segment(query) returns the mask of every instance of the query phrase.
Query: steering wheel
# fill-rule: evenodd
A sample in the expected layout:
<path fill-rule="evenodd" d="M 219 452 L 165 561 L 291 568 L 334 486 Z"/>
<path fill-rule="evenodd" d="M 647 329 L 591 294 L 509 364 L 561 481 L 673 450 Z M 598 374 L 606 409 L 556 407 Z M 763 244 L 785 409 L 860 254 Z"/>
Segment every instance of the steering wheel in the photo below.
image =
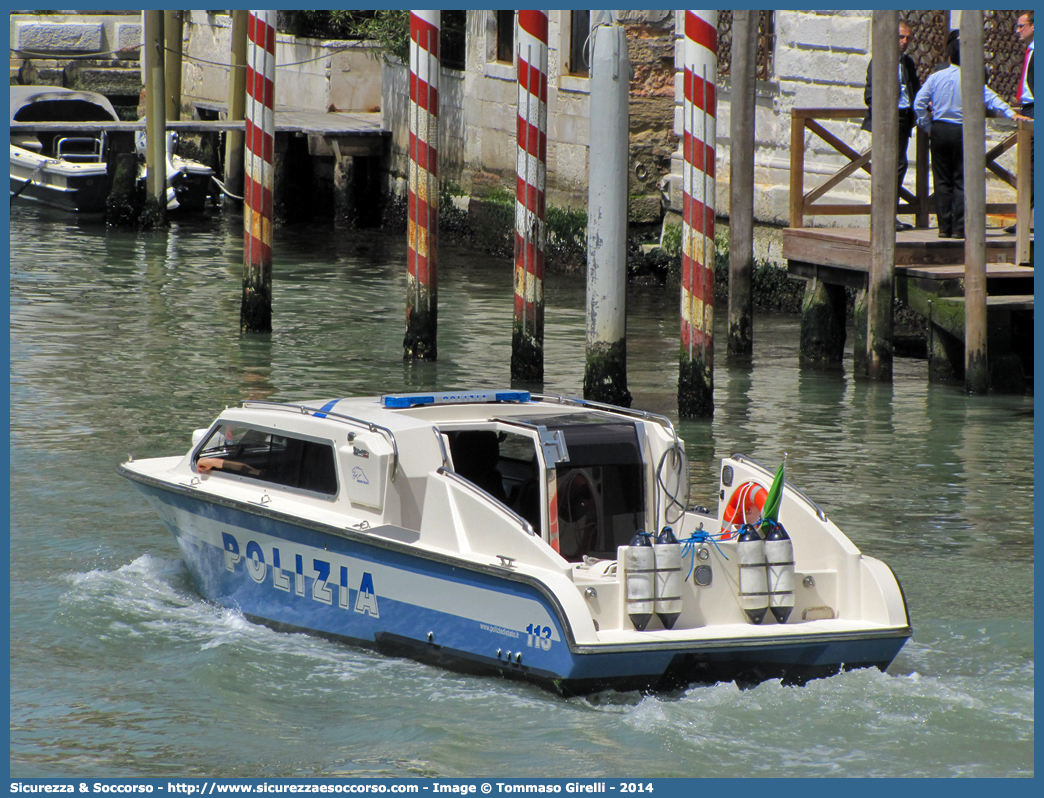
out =
<path fill-rule="evenodd" d="M 567 478 L 560 492 L 558 504 L 559 534 L 559 544 L 560 554 L 567 559 L 577 559 L 589 551 L 597 532 L 598 518 L 596 495 L 590 479 L 583 471 L 576 471 Z"/>

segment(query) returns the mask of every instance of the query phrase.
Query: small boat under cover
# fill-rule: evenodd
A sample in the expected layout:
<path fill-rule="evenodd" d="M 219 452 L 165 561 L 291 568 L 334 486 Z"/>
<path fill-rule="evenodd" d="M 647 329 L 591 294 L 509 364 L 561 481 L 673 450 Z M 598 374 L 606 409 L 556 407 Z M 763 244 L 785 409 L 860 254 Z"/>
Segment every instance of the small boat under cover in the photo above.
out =
<path fill-rule="evenodd" d="M 11 139 L 10 144 L 10 199 L 19 199 L 83 214 L 96 214 L 105 212 L 110 182 L 108 164 L 108 143 L 105 131 L 85 133 L 83 128 L 93 122 L 112 123 L 121 121 L 110 101 L 102 94 L 50 86 L 10 86 Z M 202 211 L 208 195 L 213 170 L 200 162 L 176 155 L 177 133 L 168 132 L 166 142 L 167 210 Z M 25 123 L 66 123 L 70 129 L 49 129 L 46 133 L 19 129 Z M 145 171 L 143 145 L 139 142 L 139 181 L 144 181 Z"/>
<path fill-rule="evenodd" d="M 118 469 L 143 492 L 176 539 L 196 587 L 204 597 L 278 630 L 305 632 L 470 673 L 495 674 L 535 682 L 568 696 L 608 689 L 658 691 L 723 680 L 751 684 L 774 678 L 793 684 L 863 666 L 886 669 L 912 632 L 898 579 L 885 564 L 860 552 L 817 505 L 776 473 L 739 454 L 722 460 L 717 511 L 688 507 L 688 467 L 682 442 L 665 417 L 581 400 L 508 391 L 474 391 L 337 399 L 289 404 L 247 400 L 222 412 L 208 429 L 196 431 L 188 455 L 126 461 Z"/>

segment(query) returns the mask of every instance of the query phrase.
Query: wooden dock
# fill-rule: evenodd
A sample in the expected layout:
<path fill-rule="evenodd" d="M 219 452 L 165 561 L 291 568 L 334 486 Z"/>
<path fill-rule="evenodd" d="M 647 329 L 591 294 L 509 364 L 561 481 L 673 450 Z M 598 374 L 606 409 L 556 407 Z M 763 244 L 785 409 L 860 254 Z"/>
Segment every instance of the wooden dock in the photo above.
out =
<path fill-rule="evenodd" d="M 810 365 L 829 366 L 839 362 L 846 316 L 844 288 L 857 291 L 857 320 L 861 321 L 859 304 L 868 287 L 871 253 L 870 228 L 864 227 L 845 228 L 788 228 L 783 231 L 783 254 L 787 261 L 789 274 L 810 283 L 802 323 L 802 361 Z M 919 229 L 896 232 L 894 295 L 927 320 L 929 373 L 933 379 L 963 379 L 965 240 L 939 238 L 937 229 Z M 1010 372 L 1002 377 L 1012 386 L 1032 384 L 1032 320 L 1034 308 L 1033 242 L 1030 238 L 1028 262 L 1018 263 L 1016 235 L 992 227 L 986 231 L 986 280 L 990 357 Z M 855 332 L 857 356 L 865 334 L 857 323 Z M 1022 371 L 1013 380 L 1011 371 Z"/>
<path fill-rule="evenodd" d="M 276 134 L 309 136 L 311 150 L 313 138 L 328 148 L 336 139 L 344 155 L 381 155 L 391 135 L 390 131 L 382 127 L 382 115 L 378 113 L 354 112 L 325 112 L 278 106 L 275 111 Z M 80 123 L 54 122 L 11 123 L 11 133 L 80 132 L 134 133 L 146 129 L 144 120 L 121 122 L 84 122 Z M 196 133 L 216 133 L 234 130 L 244 131 L 244 121 L 212 120 L 199 120 L 167 121 L 167 130 Z"/>
<path fill-rule="evenodd" d="M 783 256 L 788 262 L 788 269 L 793 276 L 808 279 L 814 278 L 855 288 L 865 287 L 871 256 L 870 227 L 848 227 L 844 228 L 788 228 L 783 231 Z M 915 265 L 945 265 L 964 264 L 964 239 L 939 239 L 937 228 L 896 231 L 895 263 L 898 270 Z M 986 261 L 998 263 L 1015 263 L 1016 236 L 998 228 L 986 230 Z"/>

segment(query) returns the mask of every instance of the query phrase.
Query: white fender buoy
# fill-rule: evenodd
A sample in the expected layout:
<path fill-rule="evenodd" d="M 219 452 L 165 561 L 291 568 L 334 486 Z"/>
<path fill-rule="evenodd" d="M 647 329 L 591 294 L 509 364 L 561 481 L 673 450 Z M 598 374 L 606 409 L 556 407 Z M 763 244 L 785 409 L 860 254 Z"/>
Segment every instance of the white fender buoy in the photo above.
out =
<path fill-rule="evenodd" d="M 740 532 L 736 547 L 739 566 L 739 604 L 753 624 L 761 624 L 768 605 L 768 595 L 765 544 L 754 527 L 748 523 L 740 527 Z"/>
<path fill-rule="evenodd" d="M 682 546 L 673 533 L 669 526 L 663 529 L 653 545 L 656 580 L 654 609 L 666 629 L 672 629 L 682 610 L 682 588 L 683 580 L 681 571 L 682 561 L 681 550 Z"/>
<path fill-rule="evenodd" d="M 655 585 L 655 564 L 653 547 L 649 535 L 640 531 L 634 536 L 625 552 L 627 607 L 628 614 L 636 630 L 644 631 L 654 611 Z"/>
<path fill-rule="evenodd" d="M 767 581 L 769 608 L 779 624 L 785 624 L 794 606 L 794 562 L 792 541 L 782 525 L 773 521 L 764 521 L 764 525 L 769 529 L 764 541 L 767 569 Z"/>

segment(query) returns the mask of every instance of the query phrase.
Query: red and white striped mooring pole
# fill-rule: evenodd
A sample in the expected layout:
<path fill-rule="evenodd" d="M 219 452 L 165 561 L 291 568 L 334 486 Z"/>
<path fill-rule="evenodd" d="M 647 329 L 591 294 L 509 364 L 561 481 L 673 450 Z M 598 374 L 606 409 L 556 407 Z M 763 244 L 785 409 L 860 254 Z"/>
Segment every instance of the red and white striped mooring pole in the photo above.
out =
<path fill-rule="evenodd" d="M 687 11 L 684 25 L 683 194 L 681 317 L 681 349 L 679 369 L 678 402 L 679 415 L 683 417 L 709 417 L 713 415 L 713 353 L 715 226 L 716 77 L 717 11 Z"/>
<path fill-rule="evenodd" d="M 440 11 L 410 11 L 409 148 L 407 329 L 404 340 L 404 359 L 437 360 L 437 257 L 439 189 L 437 152 L 438 144 Z"/>
<path fill-rule="evenodd" d="M 544 293 L 545 244 L 546 240 L 545 211 L 547 128 L 548 19 L 546 11 L 520 10 L 518 14 L 517 58 L 517 116 L 514 297 L 514 315 L 511 368 L 512 381 L 543 382 Z"/>
<path fill-rule="evenodd" d="M 248 15 L 248 34 L 246 80 L 244 199 L 244 274 L 241 310 L 241 332 L 270 332 L 272 328 L 272 242 L 275 124 L 274 119 L 276 11 L 251 11 Z"/>

